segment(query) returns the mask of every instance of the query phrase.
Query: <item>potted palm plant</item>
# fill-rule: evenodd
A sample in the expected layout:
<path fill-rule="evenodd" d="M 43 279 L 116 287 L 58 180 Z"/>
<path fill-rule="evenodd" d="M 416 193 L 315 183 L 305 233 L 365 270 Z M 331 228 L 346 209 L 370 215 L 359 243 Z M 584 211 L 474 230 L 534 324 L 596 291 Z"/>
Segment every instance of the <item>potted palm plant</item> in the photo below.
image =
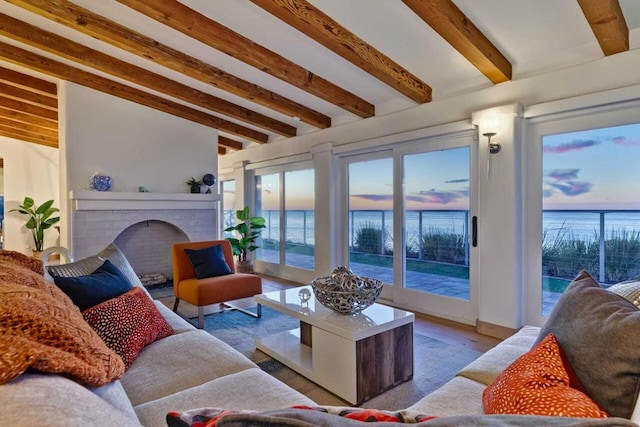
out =
<path fill-rule="evenodd" d="M 226 232 L 236 231 L 240 236 L 239 238 L 230 237 L 226 239 L 231 243 L 234 255 L 237 256 L 236 271 L 243 273 L 253 273 L 253 263 L 247 255 L 260 247 L 255 244 L 257 240 L 260 236 L 262 231 L 266 226 L 266 222 L 265 218 L 257 216 L 252 217 L 248 206 L 241 210 L 236 211 L 236 217 L 239 222 L 234 226 L 229 227 L 224 230 Z"/>
<path fill-rule="evenodd" d="M 60 220 L 59 216 L 51 216 L 60 210 L 57 208 L 53 207 L 54 200 L 49 200 L 43 203 L 39 206 L 36 205 L 33 199 L 29 197 L 25 197 L 22 204 L 16 209 L 12 209 L 8 212 L 19 212 L 20 214 L 27 215 L 28 219 L 26 224 L 26 228 L 31 230 L 34 242 L 34 257 L 39 257 L 39 253 L 43 250 L 45 231 L 50 228 Z"/>

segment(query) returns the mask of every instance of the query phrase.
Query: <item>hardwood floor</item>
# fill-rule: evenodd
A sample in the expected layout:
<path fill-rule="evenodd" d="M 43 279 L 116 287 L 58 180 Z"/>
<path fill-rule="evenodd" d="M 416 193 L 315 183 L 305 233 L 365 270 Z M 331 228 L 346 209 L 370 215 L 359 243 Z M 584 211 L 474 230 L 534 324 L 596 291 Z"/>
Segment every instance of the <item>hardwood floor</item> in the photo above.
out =
<path fill-rule="evenodd" d="M 501 340 L 496 338 L 480 334 L 475 331 L 475 327 L 440 318 L 419 313 L 416 313 L 416 318 L 414 326 L 415 333 L 432 337 L 450 344 L 482 352 L 485 352 L 497 345 Z M 269 292 L 299 286 L 302 284 L 273 277 L 263 276 L 263 292 Z"/>
<path fill-rule="evenodd" d="M 440 318 L 419 313 L 416 313 L 414 328 L 415 333 L 428 336 L 450 344 L 470 349 L 481 352 L 485 352 L 497 345 L 501 340 L 496 338 L 480 334 L 475 331 L 475 327 Z M 288 288 L 301 286 L 301 284 L 296 282 L 269 276 L 262 276 L 263 280 L 263 292 L 270 292 Z M 158 289 L 152 289 L 150 292 L 154 298 L 161 300 L 164 304 L 171 308 L 173 304 L 173 289 L 169 287 Z M 207 313 L 218 311 L 218 305 L 213 305 L 208 307 L 204 312 Z M 190 305 L 183 301 L 181 311 L 189 312 Z M 195 307 L 191 307 L 191 311 L 195 311 Z M 251 301 L 248 306 L 254 305 Z"/>

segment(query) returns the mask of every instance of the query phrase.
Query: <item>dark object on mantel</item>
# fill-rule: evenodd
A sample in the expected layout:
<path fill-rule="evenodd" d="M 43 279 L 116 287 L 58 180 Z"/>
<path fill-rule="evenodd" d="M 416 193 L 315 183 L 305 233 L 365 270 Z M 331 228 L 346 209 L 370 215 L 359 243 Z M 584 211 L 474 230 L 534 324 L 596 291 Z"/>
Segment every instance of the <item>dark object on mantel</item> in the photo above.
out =
<path fill-rule="evenodd" d="M 205 174 L 202 179 L 203 184 L 207 186 L 211 186 L 215 184 L 216 180 L 214 175 L 212 174 Z"/>

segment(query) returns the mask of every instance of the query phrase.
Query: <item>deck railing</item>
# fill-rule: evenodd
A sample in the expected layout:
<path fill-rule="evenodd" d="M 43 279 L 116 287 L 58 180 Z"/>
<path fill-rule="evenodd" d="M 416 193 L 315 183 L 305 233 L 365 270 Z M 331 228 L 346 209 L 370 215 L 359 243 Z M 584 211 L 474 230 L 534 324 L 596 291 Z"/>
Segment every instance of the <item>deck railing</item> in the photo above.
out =
<path fill-rule="evenodd" d="M 582 268 L 586 268 L 603 283 L 640 276 L 640 210 L 596 210 L 588 211 L 566 210 L 543 210 L 543 275 L 571 278 Z M 405 212 L 406 241 L 411 243 L 405 248 L 408 258 L 420 260 L 434 261 L 432 254 L 427 253 L 425 239 L 437 233 L 460 236 L 456 242 L 458 255 L 454 264 L 469 266 L 469 211 L 461 210 L 410 210 Z M 349 251 L 353 253 L 364 253 L 358 243 L 358 234 L 364 226 L 372 227 L 379 231 L 379 239 L 375 241 L 375 248 L 367 247 L 366 254 L 388 256 L 393 255 L 393 212 L 386 210 L 351 210 L 349 214 Z M 310 246 L 315 245 L 314 212 L 310 210 L 287 210 L 287 243 Z M 262 211 L 268 225 L 263 234 L 263 238 L 273 241 L 280 241 L 280 220 L 278 211 Z"/>

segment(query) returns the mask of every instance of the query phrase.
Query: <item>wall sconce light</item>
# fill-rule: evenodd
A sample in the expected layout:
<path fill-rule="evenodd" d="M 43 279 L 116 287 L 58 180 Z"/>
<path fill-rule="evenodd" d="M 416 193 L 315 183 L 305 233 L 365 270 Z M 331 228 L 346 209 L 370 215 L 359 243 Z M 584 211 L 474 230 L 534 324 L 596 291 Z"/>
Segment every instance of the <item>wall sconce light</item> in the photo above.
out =
<path fill-rule="evenodd" d="M 496 135 L 496 133 L 494 132 L 486 132 L 488 133 L 483 133 L 483 136 L 487 137 L 488 139 L 489 152 L 492 154 L 495 154 L 501 151 L 501 146 L 499 143 L 490 141 L 492 140 L 490 139 Z"/>

